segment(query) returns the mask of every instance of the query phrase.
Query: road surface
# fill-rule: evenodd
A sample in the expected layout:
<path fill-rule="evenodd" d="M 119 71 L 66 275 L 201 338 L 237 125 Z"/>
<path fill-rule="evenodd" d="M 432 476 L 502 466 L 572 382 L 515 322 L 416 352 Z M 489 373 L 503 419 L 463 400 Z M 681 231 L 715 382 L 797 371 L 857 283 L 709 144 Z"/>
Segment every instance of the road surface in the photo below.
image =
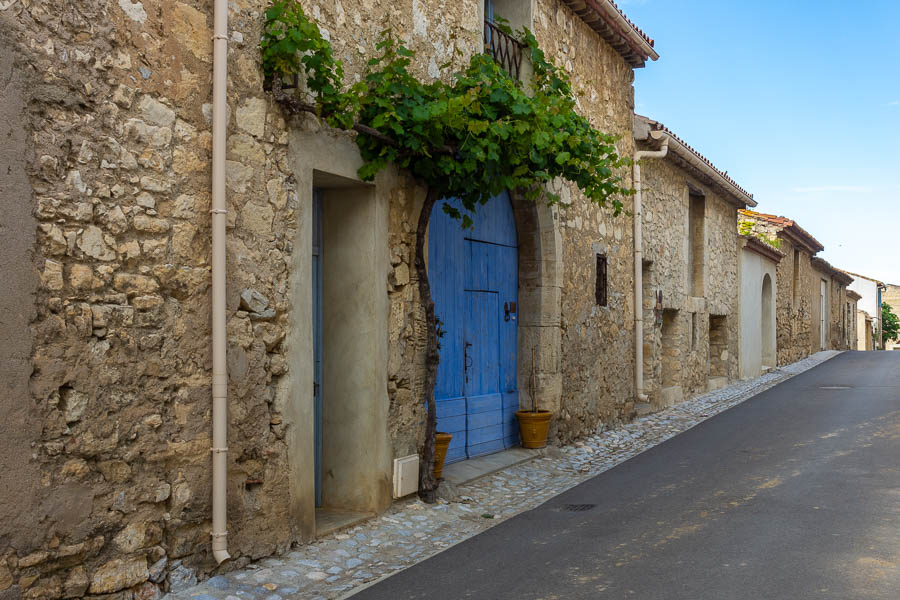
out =
<path fill-rule="evenodd" d="M 900 352 L 847 352 L 793 378 L 657 446 L 531 510 L 357 593 L 353 600 L 448 599 L 637 599 L 641 600 L 900 599 Z"/>

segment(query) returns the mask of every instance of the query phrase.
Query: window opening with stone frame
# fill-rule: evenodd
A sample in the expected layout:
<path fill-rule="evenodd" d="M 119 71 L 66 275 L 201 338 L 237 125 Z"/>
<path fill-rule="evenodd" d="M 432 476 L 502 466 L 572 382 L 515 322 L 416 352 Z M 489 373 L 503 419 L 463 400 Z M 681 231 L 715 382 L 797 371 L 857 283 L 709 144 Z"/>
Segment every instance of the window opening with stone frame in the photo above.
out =
<path fill-rule="evenodd" d="M 845 318 L 844 330 L 845 328 L 845 341 L 848 346 L 851 344 L 850 333 L 852 328 L 852 324 L 851 303 L 847 301 L 846 305 Z"/>
<path fill-rule="evenodd" d="M 598 306 L 606 307 L 608 303 L 608 296 L 607 257 L 602 254 L 596 254 L 596 270 L 595 293 L 596 302 Z"/>
<path fill-rule="evenodd" d="M 691 191 L 689 195 L 688 236 L 688 276 L 690 295 L 694 297 L 703 297 L 704 293 L 705 227 L 705 196 Z"/>
<path fill-rule="evenodd" d="M 663 309 L 661 333 L 662 350 L 660 354 L 662 363 L 661 367 L 662 387 L 668 387 L 681 385 L 682 360 L 682 334 L 679 311 L 672 309 Z"/>
<path fill-rule="evenodd" d="M 709 315 L 709 377 L 728 377 L 728 342 L 727 319 L 727 315 Z"/>
<path fill-rule="evenodd" d="M 698 320 L 698 316 L 696 312 L 691 312 L 691 320 L 690 324 L 691 328 L 690 333 L 690 338 L 691 350 L 694 351 L 696 350 L 698 343 L 699 333 Z"/>

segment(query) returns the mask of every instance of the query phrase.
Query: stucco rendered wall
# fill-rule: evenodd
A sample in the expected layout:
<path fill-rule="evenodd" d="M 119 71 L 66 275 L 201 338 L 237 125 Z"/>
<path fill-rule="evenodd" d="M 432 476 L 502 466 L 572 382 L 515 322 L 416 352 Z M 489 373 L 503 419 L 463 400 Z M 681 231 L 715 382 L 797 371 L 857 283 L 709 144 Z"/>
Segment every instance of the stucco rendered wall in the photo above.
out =
<path fill-rule="evenodd" d="M 764 277 L 768 275 L 771 279 L 773 287 L 777 287 L 776 263 L 744 247 L 741 251 L 740 289 L 740 377 L 745 379 L 757 376 L 762 372 L 764 350 L 762 328 L 764 323 L 762 293 Z M 771 338 L 774 344 L 775 336 L 775 301 L 771 305 Z M 772 289 L 773 297 L 777 299 L 777 289 Z M 772 354 L 776 348 L 771 348 Z"/>
<path fill-rule="evenodd" d="M 0 12 L 0 87 L 0 235 L 0 271 L 3 275 L 4 293 L 0 298 L 0 405 L 4 417 L 0 421 L 0 524 L 0 591 L 13 585 L 9 559 L 27 555 L 41 545 L 32 532 L 40 529 L 43 519 L 53 522 L 78 520 L 86 509 L 78 504 L 84 499 L 83 487 L 76 485 L 58 491 L 58 502 L 54 502 L 45 477 L 37 462 L 32 460 L 32 444 L 41 436 L 42 410 L 32 400 L 28 385 L 32 370 L 33 332 L 29 326 L 35 315 L 34 299 L 39 285 L 38 270 L 35 263 L 37 222 L 33 215 L 34 199 L 26 168 L 33 155 L 30 133 L 26 128 L 26 103 L 28 82 L 8 33 L 6 17 Z"/>
<path fill-rule="evenodd" d="M 738 377 L 738 263 L 737 208 L 714 189 L 702 184 L 668 159 L 642 160 L 644 256 L 644 354 L 645 388 L 655 406 L 661 407 L 707 391 L 711 368 L 710 345 L 710 316 L 724 318 L 724 344 L 720 341 L 715 359 L 723 366 L 717 376 L 732 379 Z M 689 200 L 691 188 L 702 193 L 705 207 L 702 224 L 695 233 L 701 236 L 703 294 L 700 298 L 691 295 L 689 260 Z M 663 316 L 656 305 L 657 293 L 662 290 L 662 309 L 674 320 L 672 336 L 664 335 Z M 667 360 L 676 362 L 679 375 L 676 381 L 667 381 L 663 362 Z"/>

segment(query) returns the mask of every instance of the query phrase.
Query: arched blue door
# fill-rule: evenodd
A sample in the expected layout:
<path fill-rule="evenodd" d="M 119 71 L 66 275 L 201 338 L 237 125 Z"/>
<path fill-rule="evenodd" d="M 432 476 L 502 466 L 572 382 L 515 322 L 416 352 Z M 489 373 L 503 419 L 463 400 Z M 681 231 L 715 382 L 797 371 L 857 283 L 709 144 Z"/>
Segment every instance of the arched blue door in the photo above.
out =
<path fill-rule="evenodd" d="M 429 274 L 437 317 L 441 320 L 444 335 L 440 340 L 440 361 L 435 392 L 438 430 L 454 434 L 446 460 L 450 462 L 498 451 L 517 444 L 519 438 L 514 412 L 519 408 L 516 381 L 517 319 L 517 243 L 512 208 L 507 194 L 503 193 L 478 208 L 473 229 L 463 230 L 459 222 L 446 215 L 440 205 L 436 206 L 429 224 L 428 254 Z"/>

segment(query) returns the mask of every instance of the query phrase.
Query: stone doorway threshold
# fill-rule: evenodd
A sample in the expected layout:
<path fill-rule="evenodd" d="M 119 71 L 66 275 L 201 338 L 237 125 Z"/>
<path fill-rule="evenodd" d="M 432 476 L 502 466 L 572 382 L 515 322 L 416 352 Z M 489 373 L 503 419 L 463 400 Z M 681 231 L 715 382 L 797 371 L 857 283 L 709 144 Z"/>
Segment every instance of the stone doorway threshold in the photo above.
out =
<path fill-rule="evenodd" d="M 443 470 L 443 479 L 456 486 L 462 485 L 485 476 L 518 464 L 529 461 L 535 458 L 545 455 L 545 449 L 527 449 L 519 447 L 515 447 L 503 451 L 446 465 Z"/>
<path fill-rule="evenodd" d="M 374 513 L 359 512 L 344 510 L 324 508 L 316 508 L 315 514 L 316 538 L 322 537 L 353 526 L 365 521 L 375 516 Z"/>

